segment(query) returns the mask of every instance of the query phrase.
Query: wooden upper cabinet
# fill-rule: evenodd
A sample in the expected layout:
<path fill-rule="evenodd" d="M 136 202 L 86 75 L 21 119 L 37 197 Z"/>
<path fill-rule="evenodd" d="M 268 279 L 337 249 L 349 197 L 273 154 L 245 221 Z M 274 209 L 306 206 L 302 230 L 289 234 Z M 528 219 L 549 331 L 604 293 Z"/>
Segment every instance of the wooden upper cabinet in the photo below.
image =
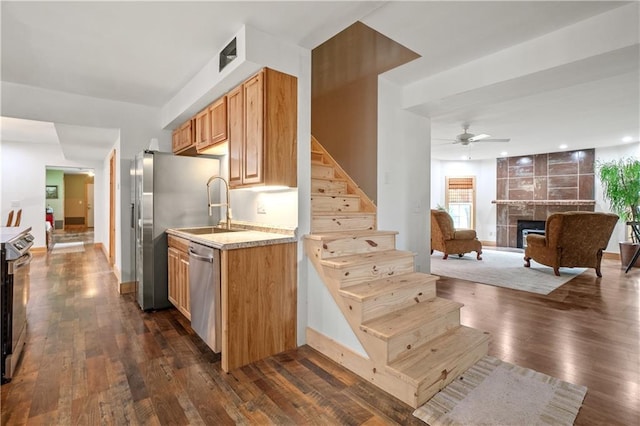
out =
<path fill-rule="evenodd" d="M 181 139 L 181 132 L 180 128 L 175 128 L 177 129 L 173 130 L 172 137 L 172 150 L 175 154 L 176 153 L 178 152 L 180 148 Z"/>
<path fill-rule="evenodd" d="M 227 141 L 228 135 L 227 105 L 227 96 L 223 96 L 212 104 L 209 108 L 210 124 L 210 137 L 212 145 Z"/>
<path fill-rule="evenodd" d="M 243 152 L 242 171 L 242 182 L 244 185 L 260 183 L 263 181 L 263 173 L 264 147 L 265 143 L 264 136 L 264 127 L 265 121 L 264 112 L 264 72 L 261 72 L 243 84 L 244 95 L 245 115 L 245 140 Z"/>
<path fill-rule="evenodd" d="M 196 152 L 195 135 L 195 119 L 190 119 L 181 125 L 178 129 L 174 130 L 172 140 L 172 147 L 174 154 L 188 155 L 192 155 Z"/>
<path fill-rule="evenodd" d="M 297 187 L 297 78 L 274 70 L 266 68 L 242 84 L 239 95 L 236 89 L 228 94 L 229 110 L 229 140 L 230 182 L 232 187 L 263 185 L 282 185 L 292 187 Z M 242 131 L 238 131 L 240 118 L 242 121 Z"/>
<path fill-rule="evenodd" d="M 198 140 L 197 147 L 197 152 L 204 154 L 221 154 L 221 152 L 217 152 L 212 149 L 227 141 L 227 137 L 228 133 L 227 128 L 227 97 L 223 96 L 211 104 L 196 116 L 196 120 L 200 119 L 199 123 L 197 126 L 200 131 L 201 136 Z"/>
<path fill-rule="evenodd" d="M 242 164 L 244 140 L 244 118 L 243 85 L 236 87 L 236 88 L 227 94 L 228 112 L 228 133 L 229 167 L 229 184 L 232 186 L 238 186 L 242 185 Z"/>
<path fill-rule="evenodd" d="M 210 124 L 209 110 L 210 109 L 206 108 L 199 112 L 195 117 L 195 140 L 197 152 L 209 146 L 210 144 Z"/>

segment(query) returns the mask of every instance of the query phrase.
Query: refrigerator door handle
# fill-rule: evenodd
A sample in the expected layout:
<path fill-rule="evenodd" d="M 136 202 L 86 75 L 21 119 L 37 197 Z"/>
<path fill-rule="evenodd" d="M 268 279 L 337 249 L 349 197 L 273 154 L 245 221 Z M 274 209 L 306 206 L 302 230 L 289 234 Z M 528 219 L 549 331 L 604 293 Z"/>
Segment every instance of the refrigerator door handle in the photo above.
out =
<path fill-rule="evenodd" d="M 130 225 L 131 229 L 135 229 L 135 205 L 136 204 L 132 203 L 130 205 Z"/>

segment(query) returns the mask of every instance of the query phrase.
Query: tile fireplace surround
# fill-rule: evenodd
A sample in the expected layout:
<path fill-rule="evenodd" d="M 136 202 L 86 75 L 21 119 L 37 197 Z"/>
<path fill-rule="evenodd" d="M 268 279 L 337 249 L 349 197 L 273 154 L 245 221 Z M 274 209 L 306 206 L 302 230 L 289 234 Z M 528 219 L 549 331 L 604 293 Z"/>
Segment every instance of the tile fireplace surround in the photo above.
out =
<path fill-rule="evenodd" d="M 496 200 L 491 201 L 497 205 L 497 245 L 504 247 L 517 247 L 517 220 L 545 220 L 551 213 L 569 211 L 594 211 L 595 204 L 594 195 L 594 163 L 595 149 L 532 155 L 497 159 L 497 189 Z"/>

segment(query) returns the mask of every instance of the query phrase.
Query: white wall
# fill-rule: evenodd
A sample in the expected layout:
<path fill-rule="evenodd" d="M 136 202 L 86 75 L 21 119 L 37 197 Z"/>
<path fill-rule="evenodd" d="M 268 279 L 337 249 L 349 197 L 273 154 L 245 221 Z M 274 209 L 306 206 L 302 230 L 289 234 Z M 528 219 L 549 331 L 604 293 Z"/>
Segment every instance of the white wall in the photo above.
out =
<path fill-rule="evenodd" d="M 46 184 L 46 166 L 91 168 L 95 170 L 94 182 L 95 188 L 99 188 L 104 182 L 105 178 L 101 163 L 79 163 L 66 160 L 59 145 L 9 142 L 1 141 L 2 156 L 2 165 L 0 191 L 1 218 L 4 223 L 10 209 L 22 209 L 21 226 L 30 226 L 35 239 L 34 244 L 35 248 L 46 247 L 45 222 L 45 210 L 47 202 L 44 189 Z M 106 205 L 104 197 L 94 196 L 95 216 L 95 243 L 105 243 L 104 236 L 105 223 L 100 218 L 101 212 L 108 207 L 108 198 Z"/>
<path fill-rule="evenodd" d="M 120 138 L 114 145 L 117 157 L 116 168 L 116 270 L 122 282 L 133 281 L 134 276 L 131 246 L 133 235 L 128 225 L 130 194 L 129 162 L 140 151 L 147 148 L 152 138 L 158 139 L 160 146 L 171 147 L 171 132 L 160 128 L 159 121 L 159 109 L 146 106 L 78 95 L 7 82 L 2 82 L 2 116 L 84 126 L 120 129 Z M 96 228 L 105 227 L 108 233 L 108 210 L 106 206 L 107 215 L 103 217 L 99 215 L 95 218 Z M 108 190 L 101 194 L 96 190 L 95 203 L 100 197 L 107 207 L 109 199 Z M 22 165 L 25 173 L 37 172 L 33 163 L 27 162 Z M 102 163 L 94 169 L 105 170 Z M 104 242 L 108 248 L 108 234 Z M 95 188 L 104 188 L 96 182 Z M 106 166 L 108 180 L 108 160 Z M 33 156 L 40 155 L 34 151 Z M 121 218 L 125 219 L 123 227 Z"/>
<path fill-rule="evenodd" d="M 435 208 L 439 205 L 445 206 L 445 177 L 453 177 L 474 176 L 476 180 L 476 223 L 475 228 L 479 239 L 483 241 L 496 241 L 496 205 L 490 202 L 496 199 L 496 159 L 488 160 L 448 161 L 431 160 L 431 208 Z"/>
<path fill-rule="evenodd" d="M 596 148 L 595 153 L 596 166 L 599 161 L 606 161 L 618 159 L 625 157 L 631 157 L 640 158 L 640 143 L 633 143 L 624 145 L 602 148 Z M 618 243 L 626 240 L 627 226 L 620 220 L 614 230 L 610 239 L 606 252 L 619 253 L 619 247 Z M 610 212 L 611 210 L 607 201 L 604 200 L 603 193 L 603 188 L 601 183 L 597 176 L 596 170 L 595 187 L 595 198 L 596 202 L 595 211 L 599 211 Z"/>
<path fill-rule="evenodd" d="M 402 108 L 402 88 L 380 76 L 378 83 L 378 197 L 378 229 L 399 231 L 396 241 L 397 249 L 416 252 L 416 270 L 424 272 L 430 271 L 430 258 L 429 254 L 430 228 L 430 120 Z"/>
<path fill-rule="evenodd" d="M 292 189 L 274 192 L 255 192 L 249 189 L 232 190 L 230 195 L 231 203 L 233 209 L 232 216 L 234 220 L 242 221 L 288 228 L 296 228 L 298 224 L 298 189 Z M 259 208 L 264 213 L 258 213 Z"/>

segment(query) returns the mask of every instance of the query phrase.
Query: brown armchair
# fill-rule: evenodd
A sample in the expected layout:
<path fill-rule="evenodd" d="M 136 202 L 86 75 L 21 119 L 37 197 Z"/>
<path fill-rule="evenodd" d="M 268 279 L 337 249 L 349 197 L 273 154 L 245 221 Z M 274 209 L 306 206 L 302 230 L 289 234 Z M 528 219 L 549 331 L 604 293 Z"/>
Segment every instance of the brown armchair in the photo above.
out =
<path fill-rule="evenodd" d="M 553 268 L 555 275 L 560 276 L 559 267 L 594 267 L 598 277 L 602 276 L 600 269 L 603 250 L 605 249 L 618 219 L 617 215 L 609 213 L 581 212 L 575 211 L 574 212 L 554 213 L 547 218 L 545 228 L 545 235 L 529 234 L 526 239 L 527 245 L 524 258 L 526 267 L 530 267 L 530 260 L 532 259 L 539 263 Z"/>
<path fill-rule="evenodd" d="M 443 210 L 435 210 L 431 209 L 431 254 L 435 249 L 444 253 L 443 259 L 447 259 L 450 253 L 458 254 L 461 258 L 466 253 L 473 251 L 477 252 L 477 259 L 482 260 L 481 256 L 482 252 L 482 244 L 477 238 L 476 231 L 472 229 L 455 229 L 453 221 L 449 213 Z"/>

